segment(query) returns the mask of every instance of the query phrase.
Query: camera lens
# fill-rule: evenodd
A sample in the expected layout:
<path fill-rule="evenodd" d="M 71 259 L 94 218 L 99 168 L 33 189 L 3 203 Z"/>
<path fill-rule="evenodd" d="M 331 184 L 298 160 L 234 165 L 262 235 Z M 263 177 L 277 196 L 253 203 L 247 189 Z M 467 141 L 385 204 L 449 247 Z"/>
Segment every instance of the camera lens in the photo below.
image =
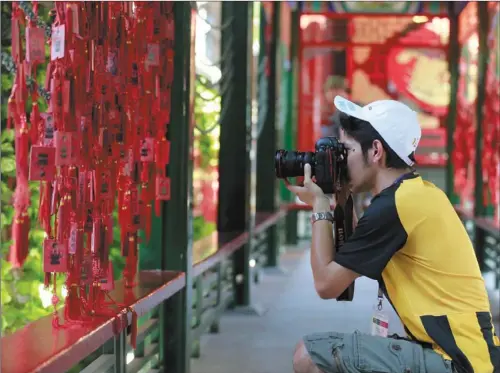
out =
<path fill-rule="evenodd" d="M 276 151 L 275 158 L 275 173 L 277 178 L 284 178 L 302 176 L 304 175 L 304 165 L 307 163 L 311 164 L 312 171 L 312 175 L 314 175 L 314 168 L 315 158 L 314 153 L 310 152 L 288 151 L 281 149 Z"/>

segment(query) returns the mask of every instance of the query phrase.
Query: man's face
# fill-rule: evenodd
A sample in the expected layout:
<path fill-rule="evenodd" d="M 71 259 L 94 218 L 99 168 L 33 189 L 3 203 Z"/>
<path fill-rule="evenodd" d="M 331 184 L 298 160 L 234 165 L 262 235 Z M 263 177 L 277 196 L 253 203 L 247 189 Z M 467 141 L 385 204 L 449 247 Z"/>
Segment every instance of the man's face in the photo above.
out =
<path fill-rule="evenodd" d="M 348 157 L 347 155 L 348 172 L 350 181 L 349 185 L 353 193 L 367 192 L 373 189 L 375 184 L 376 166 L 371 160 L 371 152 L 368 150 L 367 159 L 363 156 L 361 146 L 358 142 L 348 135 L 341 129 L 340 134 L 340 141 L 346 146 Z"/>

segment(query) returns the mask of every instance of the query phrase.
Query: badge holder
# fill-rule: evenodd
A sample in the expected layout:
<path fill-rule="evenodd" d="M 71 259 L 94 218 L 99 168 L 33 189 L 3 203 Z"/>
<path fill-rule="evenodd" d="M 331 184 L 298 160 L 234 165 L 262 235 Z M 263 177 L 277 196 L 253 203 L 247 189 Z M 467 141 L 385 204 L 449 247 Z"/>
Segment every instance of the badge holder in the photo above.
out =
<path fill-rule="evenodd" d="M 387 313 L 383 307 L 383 293 L 379 287 L 378 294 L 378 303 L 375 310 L 372 318 L 371 329 L 371 336 L 388 337 L 389 322 L 389 318 Z"/>

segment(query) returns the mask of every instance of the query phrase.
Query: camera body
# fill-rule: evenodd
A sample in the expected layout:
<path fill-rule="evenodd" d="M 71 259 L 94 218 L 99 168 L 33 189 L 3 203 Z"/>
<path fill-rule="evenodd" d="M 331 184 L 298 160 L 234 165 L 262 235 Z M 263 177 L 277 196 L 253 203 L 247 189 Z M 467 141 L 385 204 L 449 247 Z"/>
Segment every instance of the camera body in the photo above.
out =
<path fill-rule="evenodd" d="M 348 181 L 347 164 L 347 151 L 344 145 L 335 137 L 323 137 L 318 140 L 315 145 L 315 152 L 309 152 L 287 151 L 283 149 L 277 150 L 275 156 L 275 172 L 277 178 L 284 178 L 302 176 L 304 175 L 304 167 L 307 162 L 311 165 L 312 176 L 315 176 L 316 184 L 322 189 L 325 194 L 332 194 L 339 190 L 340 186 Z"/>

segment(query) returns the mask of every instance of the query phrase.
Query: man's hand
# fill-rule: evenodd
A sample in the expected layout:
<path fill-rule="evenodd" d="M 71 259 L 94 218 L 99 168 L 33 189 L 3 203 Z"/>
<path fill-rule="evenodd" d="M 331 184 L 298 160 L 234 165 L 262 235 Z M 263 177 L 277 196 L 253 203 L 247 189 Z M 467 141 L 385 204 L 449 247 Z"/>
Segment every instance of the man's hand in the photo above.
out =
<path fill-rule="evenodd" d="M 297 195 L 300 200 L 305 203 L 312 207 L 316 211 L 321 212 L 330 210 L 330 201 L 320 188 L 311 178 L 311 167 L 309 163 L 304 166 L 304 186 L 291 185 L 286 179 L 285 182 L 288 189 L 296 195 Z"/>
<path fill-rule="evenodd" d="M 289 190 L 298 196 L 301 201 L 312 207 L 315 212 L 322 212 L 331 210 L 329 198 L 325 195 L 321 189 L 311 178 L 311 166 L 307 163 L 304 167 L 304 182 L 303 186 L 292 185 L 285 179 L 286 185 Z M 344 206 L 348 198 L 351 193 L 348 186 L 343 186 L 340 192 L 336 193 L 337 200 L 334 203 Z"/>

